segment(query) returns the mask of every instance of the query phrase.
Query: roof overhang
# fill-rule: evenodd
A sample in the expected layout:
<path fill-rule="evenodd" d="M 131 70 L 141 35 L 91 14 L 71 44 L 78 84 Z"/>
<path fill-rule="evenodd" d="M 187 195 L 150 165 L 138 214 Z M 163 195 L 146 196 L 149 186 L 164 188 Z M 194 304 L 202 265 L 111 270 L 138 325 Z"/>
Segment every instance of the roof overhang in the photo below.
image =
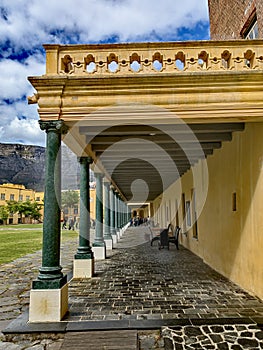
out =
<path fill-rule="evenodd" d="M 243 131 L 245 122 L 263 121 L 262 83 L 263 63 L 263 40 L 249 41 L 244 40 L 227 42 L 150 43 L 106 45 L 45 45 L 47 56 L 47 72 L 44 76 L 28 78 L 38 93 L 30 102 L 38 102 L 40 119 L 45 120 L 63 119 L 70 128 L 70 132 L 64 137 L 64 142 L 79 156 L 87 154 L 92 156 L 96 165 L 114 184 L 126 199 L 132 201 L 141 197 L 140 202 L 148 202 L 155 198 L 200 160 L 212 154 L 213 150 L 221 147 L 222 142 L 231 140 L 233 131 Z M 136 71 L 131 68 L 135 61 L 140 68 Z M 112 72 L 111 63 L 115 63 L 116 71 Z M 95 68 L 89 72 L 89 67 L 92 62 Z M 148 187 L 147 197 L 145 190 Z"/>

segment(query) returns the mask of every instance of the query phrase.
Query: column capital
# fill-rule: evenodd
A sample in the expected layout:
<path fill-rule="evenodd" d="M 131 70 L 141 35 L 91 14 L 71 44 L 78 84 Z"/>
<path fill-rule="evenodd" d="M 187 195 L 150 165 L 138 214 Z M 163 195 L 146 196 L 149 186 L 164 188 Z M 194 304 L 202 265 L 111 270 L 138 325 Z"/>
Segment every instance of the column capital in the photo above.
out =
<path fill-rule="evenodd" d="M 110 190 L 110 183 L 107 179 L 106 182 L 104 179 L 104 183 L 103 181 L 105 187 L 109 190 Z"/>
<path fill-rule="evenodd" d="M 94 172 L 94 176 L 97 178 L 103 179 L 104 175 L 103 173 L 99 172 Z"/>
<path fill-rule="evenodd" d="M 82 157 L 77 157 L 78 162 L 82 164 L 86 162 L 86 163 L 91 164 L 93 163 L 93 161 L 92 157 L 88 156 L 80 156 Z"/>
<path fill-rule="evenodd" d="M 48 132 L 52 131 L 57 133 L 66 134 L 69 128 L 68 127 L 64 122 L 64 120 L 51 120 L 47 121 L 39 120 L 40 129 L 43 130 L 45 130 L 48 134 Z"/>

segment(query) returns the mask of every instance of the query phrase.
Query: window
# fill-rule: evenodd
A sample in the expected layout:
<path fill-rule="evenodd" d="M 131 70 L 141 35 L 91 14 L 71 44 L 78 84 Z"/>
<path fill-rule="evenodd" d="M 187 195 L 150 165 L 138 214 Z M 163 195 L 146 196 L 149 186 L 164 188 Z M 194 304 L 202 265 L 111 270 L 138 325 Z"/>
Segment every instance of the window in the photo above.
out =
<path fill-rule="evenodd" d="M 258 23 L 256 17 L 253 22 L 252 23 L 252 24 L 244 34 L 244 38 L 247 39 L 257 39 L 258 37 Z"/>
<path fill-rule="evenodd" d="M 5 200 L 5 193 L 1 193 L 1 200 Z"/>
<path fill-rule="evenodd" d="M 185 201 L 185 195 L 186 194 L 182 193 L 182 198 L 181 202 L 182 208 L 182 213 L 183 227 L 182 231 L 185 232 L 186 232 L 186 222 L 185 224 L 186 218 L 186 209 L 185 204 L 186 206 Z"/>
<path fill-rule="evenodd" d="M 14 201 L 14 194 L 10 194 L 10 201 Z"/>
<path fill-rule="evenodd" d="M 191 227 L 191 214 L 190 201 L 186 201 L 186 212 L 187 226 L 190 227 Z"/>
<path fill-rule="evenodd" d="M 255 39 L 256 39 L 259 37 L 258 32 L 258 24 L 257 19 L 256 8 L 254 8 L 254 9 L 250 15 L 249 16 L 246 22 L 245 22 L 240 34 L 242 38 L 250 40 Z"/>
<path fill-rule="evenodd" d="M 78 207 L 75 207 L 74 210 L 74 214 L 78 214 Z"/>
<path fill-rule="evenodd" d="M 176 218 L 176 226 L 179 226 L 179 218 L 178 205 L 178 201 L 176 198 L 175 202 L 175 206 Z"/>
<path fill-rule="evenodd" d="M 235 191 L 233 194 L 232 192 L 232 211 L 237 211 L 237 195 Z"/>
<path fill-rule="evenodd" d="M 30 200 L 30 196 L 26 196 L 26 201 L 29 201 Z"/>
<path fill-rule="evenodd" d="M 36 201 L 40 201 L 40 197 L 36 197 Z"/>
<path fill-rule="evenodd" d="M 193 238 L 199 239 L 198 238 L 198 232 L 197 221 L 196 204 L 196 196 L 195 189 L 192 189 L 191 193 L 192 201 L 192 212 L 193 228 Z"/>
<path fill-rule="evenodd" d="M 23 195 L 19 195 L 19 201 L 23 201 Z"/>

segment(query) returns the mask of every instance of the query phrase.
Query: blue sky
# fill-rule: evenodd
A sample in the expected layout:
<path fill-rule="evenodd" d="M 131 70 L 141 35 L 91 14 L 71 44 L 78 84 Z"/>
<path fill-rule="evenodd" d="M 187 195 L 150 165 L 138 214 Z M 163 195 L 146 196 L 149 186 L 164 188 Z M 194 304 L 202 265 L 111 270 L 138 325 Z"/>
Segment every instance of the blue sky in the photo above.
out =
<path fill-rule="evenodd" d="M 28 76 L 42 75 L 45 71 L 45 57 L 42 45 L 46 43 L 59 43 L 63 44 L 124 42 L 205 40 L 209 39 L 208 5 L 206 0 L 150 0 L 41 0 L 0 0 L 0 120 L 0 143 L 19 143 L 41 145 L 45 145 L 45 133 L 39 129 L 37 107 L 36 105 L 27 105 L 27 96 L 33 95 L 33 89 L 27 80 Z"/>

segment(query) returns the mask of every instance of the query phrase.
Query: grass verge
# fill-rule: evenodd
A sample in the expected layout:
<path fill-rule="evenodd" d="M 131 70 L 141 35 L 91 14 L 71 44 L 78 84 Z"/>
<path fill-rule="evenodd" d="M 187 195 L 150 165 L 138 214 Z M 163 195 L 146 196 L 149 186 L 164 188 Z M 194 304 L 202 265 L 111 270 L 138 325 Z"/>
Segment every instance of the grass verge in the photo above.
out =
<path fill-rule="evenodd" d="M 41 249 L 42 245 L 42 236 L 43 224 L 34 224 L 30 225 L 24 224 L 19 225 L 14 225 L 0 226 L 0 265 L 6 263 L 10 262 L 27 254 L 32 253 Z M 77 231 L 67 230 L 62 230 L 62 242 L 69 240 L 77 239 L 78 235 Z"/>

